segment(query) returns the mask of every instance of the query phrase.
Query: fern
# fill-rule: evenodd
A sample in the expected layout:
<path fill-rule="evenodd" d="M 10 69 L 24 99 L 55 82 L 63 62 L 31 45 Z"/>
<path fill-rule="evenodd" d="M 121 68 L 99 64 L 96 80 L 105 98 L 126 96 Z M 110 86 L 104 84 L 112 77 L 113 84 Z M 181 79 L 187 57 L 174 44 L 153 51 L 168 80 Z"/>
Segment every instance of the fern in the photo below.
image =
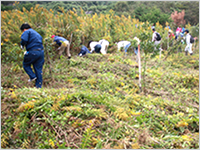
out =
<path fill-rule="evenodd" d="M 90 143 L 92 143 L 92 134 L 94 133 L 94 129 L 93 131 L 92 128 L 93 124 L 91 124 L 91 126 L 84 131 L 86 132 L 84 132 L 81 146 L 81 149 L 84 149 L 90 146 Z"/>

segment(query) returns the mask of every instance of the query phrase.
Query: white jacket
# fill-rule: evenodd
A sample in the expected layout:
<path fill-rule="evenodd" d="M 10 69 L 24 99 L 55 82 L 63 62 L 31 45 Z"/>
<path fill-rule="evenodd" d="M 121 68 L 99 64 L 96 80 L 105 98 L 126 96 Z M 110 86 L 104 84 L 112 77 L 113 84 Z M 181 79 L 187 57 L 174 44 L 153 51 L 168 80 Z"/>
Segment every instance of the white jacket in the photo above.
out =
<path fill-rule="evenodd" d="M 185 51 L 188 51 L 190 54 L 193 53 L 192 48 L 192 43 L 190 43 L 190 39 L 191 37 L 189 33 L 187 33 L 185 39 L 186 37 L 186 44 L 187 44 L 185 48 Z"/>
<path fill-rule="evenodd" d="M 185 39 L 186 37 L 186 43 L 187 45 L 191 44 L 190 41 L 190 35 L 191 34 L 187 33 Z"/>
<path fill-rule="evenodd" d="M 93 52 L 95 50 L 95 46 L 98 44 L 101 44 L 98 42 L 95 41 L 91 42 L 89 46 L 90 46 L 91 51 L 89 52 Z"/>
<path fill-rule="evenodd" d="M 103 39 L 98 42 L 101 44 L 101 50 L 99 51 L 103 54 L 106 54 L 107 53 L 108 45 L 109 47 L 109 42 L 107 40 Z"/>
<path fill-rule="evenodd" d="M 127 45 L 131 43 L 132 42 L 126 41 L 121 41 L 117 43 L 118 51 L 122 48 L 123 48 Z"/>
<path fill-rule="evenodd" d="M 152 36 L 152 42 L 157 41 L 156 39 L 157 35 L 156 34 L 157 32 L 155 30 Z"/>

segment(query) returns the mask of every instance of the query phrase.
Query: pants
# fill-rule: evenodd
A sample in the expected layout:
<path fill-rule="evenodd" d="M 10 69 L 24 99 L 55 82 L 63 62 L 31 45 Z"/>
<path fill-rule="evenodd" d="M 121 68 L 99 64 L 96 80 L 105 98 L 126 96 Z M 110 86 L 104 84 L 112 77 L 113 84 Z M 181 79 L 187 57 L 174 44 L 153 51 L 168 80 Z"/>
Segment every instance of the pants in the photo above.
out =
<path fill-rule="evenodd" d="M 175 40 L 176 39 L 177 40 L 180 35 L 180 32 L 176 32 Z"/>
<path fill-rule="evenodd" d="M 161 41 L 155 41 L 154 45 L 156 46 L 159 45 Z M 159 50 L 162 50 L 161 46 L 160 48 L 159 46 Z M 156 51 L 156 47 L 154 48 Z"/>
<path fill-rule="evenodd" d="M 129 44 L 124 47 L 125 53 L 126 53 L 128 49 L 131 44 L 130 42 Z"/>
<path fill-rule="evenodd" d="M 41 88 L 42 86 L 43 79 L 42 78 L 42 70 L 44 63 L 44 50 L 40 50 L 38 51 L 29 51 L 24 55 L 23 66 L 24 69 L 27 74 L 29 75 L 30 79 L 35 79 L 33 78 L 37 77 L 36 82 L 35 84 L 36 88 Z M 32 64 L 35 72 L 35 74 L 33 71 L 31 67 Z"/>
<path fill-rule="evenodd" d="M 71 58 L 70 49 L 70 45 L 69 41 L 64 41 L 61 46 L 57 49 L 58 51 L 59 58 L 61 56 L 64 51 L 65 51 L 65 52 L 69 58 L 70 56 Z"/>
<path fill-rule="evenodd" d="M 96 53 L 100 53 L 101 47 L 100 43 L 99 45 L 98 43 L 95 47 L 95 51 Z"/>
<path fill-rule="evenodd" d="M 193 53 L 192 48 L 192 44 L 191 43 L 189 44 L 185 47 L 185 51 L 191 53 L 189 54 Z"/>
<path fill-rule="evenodd" d="M 137 46 L 134 50 L 134 51 L 137 56 L 138 51 L 138 47 Z"/>

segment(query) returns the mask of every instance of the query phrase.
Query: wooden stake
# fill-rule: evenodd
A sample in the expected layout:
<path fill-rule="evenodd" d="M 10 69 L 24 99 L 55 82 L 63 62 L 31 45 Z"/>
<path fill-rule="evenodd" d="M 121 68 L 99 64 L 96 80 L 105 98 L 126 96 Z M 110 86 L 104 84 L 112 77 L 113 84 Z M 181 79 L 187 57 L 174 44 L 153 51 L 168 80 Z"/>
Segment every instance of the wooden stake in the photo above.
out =
<path fill-rule="evenodd" d="M 139 83 L 140 93 L 142 91 L 141 82 L 141 60 L 140 49 L 140 45 L 138 45 L 138 63 L 139 67 L 138 65 L 139 69 Z"/>
<path fill-rule="evenodd" d="M 167 44 L 167 51 L 169 47 L 169 34 L 168 32 Z"/>

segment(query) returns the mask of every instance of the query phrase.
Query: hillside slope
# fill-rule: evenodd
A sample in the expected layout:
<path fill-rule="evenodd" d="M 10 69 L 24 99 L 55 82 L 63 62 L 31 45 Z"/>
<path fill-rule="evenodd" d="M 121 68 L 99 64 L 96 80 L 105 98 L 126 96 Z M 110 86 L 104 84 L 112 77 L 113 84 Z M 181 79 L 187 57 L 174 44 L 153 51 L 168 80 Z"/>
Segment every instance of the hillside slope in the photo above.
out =
<path fill-rule="evenodd" d="M 153 59 L 148 58 L 147 65 L 147 69 L 145 75 L 145 89 L 143 86 L 143 92 L 139 92 L 138 81 L 138 67 L 135 56 L 132 53 L 125 57 L 123 53 L 109 54 L 105 56 L 97 54 L 88 55 L 84 57 L 79 57 L 75 56 L 70 60 L 64 57 L 44 66 L 44 82 L 42 90 L 33 88 L 33 84 L 27 84 L 28 77 L 22 68 L 13 64 L 2 64 L 1 67 L 1 136 L 1 144 L 2 148 L 54 148 L 69 148 L 81 149 L 90 148 L 104 149 L 108 148 L 127 149 L 148 149 L 163 148 L 165 149 L 194 148 L 199 148 L 199 54 L 196 50 L 194 56 L 185 56 L 184 53 L 173 54 L 163 61 L 166 52 L 163 53 L 161 61 L 158 56 Z"/>

